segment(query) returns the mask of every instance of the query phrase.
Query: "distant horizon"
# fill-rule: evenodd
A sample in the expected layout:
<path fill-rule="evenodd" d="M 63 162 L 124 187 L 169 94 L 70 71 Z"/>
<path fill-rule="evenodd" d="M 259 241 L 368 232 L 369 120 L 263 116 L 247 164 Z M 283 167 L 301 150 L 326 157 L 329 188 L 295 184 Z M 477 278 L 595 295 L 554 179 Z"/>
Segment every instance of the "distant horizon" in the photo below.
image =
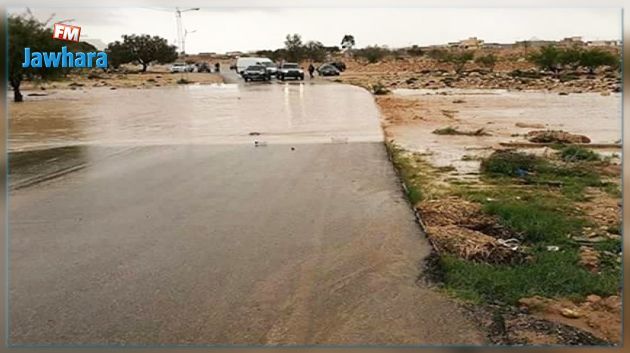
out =
<path fill-rule="evenodd" d="M 322 42 L 326 46 L 339 46 L 343 35 L 351 34 L 356 38 L 356 48 L 377 45 L 398 48 L 416 45 L 420 46 L 441 45 L 473 37 L 481 39 L 488 43 L 499 43 L 508 44 L 525 40 L 548 40 L 557 41 L 580 33 L 584 41 L 603 40 L 621 41 L 622 35 L 621 9 L 615 8 L 397 8 L 223 8 L 206 8 L 182 13 L 183 27 L 188 33 L 186 40 L 186 53 L 212 52 L 221 53 L 234 51 L 249 52 L 282 48 L 287 34 L 299 33 L 304 43 L 311 40 Z M 121 39 L 122 34 L 150 34 L 166 38 L 171 45 L 176 43 L 176 28 L 175 8 L 162 7 L 150 8 L 67 8 L 39 7 L 29 9 L 37 19 L 44 21 L 53 16 L 53 21 L 72 20 L 68 22 L 82 27 L 82 40 L 89 42 L 102 50 L 108 43 Z M 9 13 L 24 13 L 26 7 L 9 8 Z"/>
<path fill-rule="evenodd" d="M 283 46 L 278 48 L 272 48 L 248 50 L 231 50 L 224 52 L 206 51 L 194 52 L 187 52 L 186 55 L 197 55 L 207 53 L 220 55 L 221 54 L 226 54 L 232 52 L 238 52 L 246 54 L 250 54 L 264 50 L 275 50 L 284 48 Z M 511 42 L 489 42 L 482 39 L 484 38 L 477 38 L 483 40 L 484 44 L 488 44 L 511 45 L 525 41 L 542 41 L 561 42 L 564 38 L 559 40 L 554 40 L 543 38 L 535 38 L 527 39 Z M 438 43 L 423 45 L 416 45 L 422 48 L 446 46 L 451 42 L 446 43 Z M 408 48 L 414 45 L 414 44 L 408 46 L 394 47 L 384 45 L 374 44 L 380 47 L 395 50 Z M 620 39 L 606 39 L 586 40 L 582 39 L 583 44 L 595 41 L 613 41 L 620 42 Z M 327 47 L 338 46 L 341 50 L 341 45 L 326 45 Z M 356 46 L 352 49 L 361 49 L 366 47 L 360 47 Z M 567 37 L 565 38 L 573 37 L 584 37 L 577 35 Z M 465 40 L 472 37 L 468 37 L 467 38 L 463 38 L 460 40 Z M 459 40 L 453 42 L 459 42 Z"/>

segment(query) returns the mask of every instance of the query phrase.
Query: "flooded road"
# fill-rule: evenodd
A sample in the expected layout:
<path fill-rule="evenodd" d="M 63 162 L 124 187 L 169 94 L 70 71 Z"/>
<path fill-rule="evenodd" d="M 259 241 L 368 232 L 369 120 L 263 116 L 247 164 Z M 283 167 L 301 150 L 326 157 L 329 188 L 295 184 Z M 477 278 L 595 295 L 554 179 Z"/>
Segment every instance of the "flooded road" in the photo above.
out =
<path fill-rule="evenodd" d="M 16 344 L 405 344 L 481 343 L 484 337 L 456 304 L 418 280 L 423 260 L 431 248 L 422 237 L 383 146 L 377 111 L 371 96 L 361 89 L 340 85 L 262 84 L 165 88 L 159 90 L 67 91 L 33 102 L 11 106 L 11 149 L 25 154 L 14 154 L 12 164 L 30 178 L 58 164 L 59 177 L 12 191 L 10 201 L 10 343 Z M 72 158 L 81 168 L 65 173 Z M 62 148 L 45 152 L 27 152 L 48 147 Z M 269 142 L 263 147 L 254 147 L 253 140 Z"/>
<path fill-rule="evenodd" d="M 251 84 L 192 85 L 154 89 L 97 89 L 56 91 L 45 97 L 28 97 L 26 103 L 10 105 L 10 151 L 78 145 L 142 146 L 146 145 L 251 143 L 255 140 L 286 143 L 331 142 L 331 139 L 346 139 L 351 142 L 382 141 L 377 112 L 367 101 L 367 93 L 357 87 L 333 84 L 310 84 L 289 83 L 285 84 Z M 253 138 L 249 133 L 261 133 Z"/>

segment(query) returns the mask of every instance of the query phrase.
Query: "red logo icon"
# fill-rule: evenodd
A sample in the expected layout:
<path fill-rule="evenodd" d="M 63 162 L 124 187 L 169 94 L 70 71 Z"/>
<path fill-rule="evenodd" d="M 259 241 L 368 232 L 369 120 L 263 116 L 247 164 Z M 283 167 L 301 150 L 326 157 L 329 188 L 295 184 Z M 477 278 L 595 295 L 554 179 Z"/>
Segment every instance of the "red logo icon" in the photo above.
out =
<path fill-rule="evenodd" d="M 60 23 L 55 23 L 53 31 L 53 39 L 75 42 L 79 42 L 81 27 Z"/>

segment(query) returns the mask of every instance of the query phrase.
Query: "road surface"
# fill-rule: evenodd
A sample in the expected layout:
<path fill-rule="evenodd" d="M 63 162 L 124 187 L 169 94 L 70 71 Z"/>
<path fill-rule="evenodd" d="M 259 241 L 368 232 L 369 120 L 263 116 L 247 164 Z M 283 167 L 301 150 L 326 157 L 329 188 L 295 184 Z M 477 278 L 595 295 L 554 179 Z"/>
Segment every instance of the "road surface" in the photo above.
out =
<path fill-rule="evenodd" d="M 338 85 L 273 85 L 236 86 L 239 116 L 188 106 L 191 115 L 170 119 L 154 114 L 141 115 L 147 132 L 124 125 L 125 103 L 112 114 L 105 91 L 98 101 L 111 115 L 109 120 L 81 109 L 69 119 L 86 130 L 74 136 L 79 140 L 85 167 L 57 178 L 11 191 L 10 200 L 10 343 L 18 345 L 43 344 L 431 344 L 482 343 L 482 334 L 454 302 L 417 280 L 430 245 L 423 239 L 381 142 L 376 109 L 369 94 L 354 87 Z M 29 142 L 18 130 L 12 141 L 25 147 L 59 145 L 65 142 L 57 136 Z M 321 108 L 328 98 L 338 100 L 339 89 L 353 97 L 350 107 Z M 136 98 L 148 110 L 161 103 L 151 90 Z M 202 104 L 213 97 L 199 97 L 183 88 L 172 95 L 183 95 L 189 104 Z M 255 98 L 263 93 L 292 108 L 269 111 L 269 103 Z M 258 110 L 261 123 L 242 122 L 243 117 Z M 285 98 L 286 90 L 301 89 L 302 99 Z M 159 133 L 160 124 L 169 123 L 173 135 Z M 266 146 L 254 147 L 253 139 L 266 140 Z M 218 131 L 210 124 L 200 124 L 203 119 L 217 122 Z M 136 119 L 141 107 L 129 107 Z M 223 120 L 236 119 L 234 130 Z M 265 134 L 265 126 L 273 126 L 273 133 Z M 254 127 L 263 134 L 247 134 Z M 237 125 L 246 125 L 239 134 Z"/>

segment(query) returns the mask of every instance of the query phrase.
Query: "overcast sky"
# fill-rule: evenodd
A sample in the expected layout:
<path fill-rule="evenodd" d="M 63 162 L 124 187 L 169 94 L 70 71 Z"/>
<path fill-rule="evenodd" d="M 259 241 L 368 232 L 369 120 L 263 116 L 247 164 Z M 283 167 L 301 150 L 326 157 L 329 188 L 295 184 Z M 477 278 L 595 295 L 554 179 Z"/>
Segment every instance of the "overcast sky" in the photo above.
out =
<path fill-rule="evenodd" d="M 410 7 L 386 8 L 341 8 L 335 7 L 321 8 L 254 8 L 250 7 L 232 8 L 227 7 L 217 8 L 205 7 L 200 10 L 183 13 L 183 25 L 189 31 L 197 31 L 187 35 L 186 48 L 187 53 L 210 52 L 243 51 L 283 47 L 284 36 L 289 33 L 300 33 L 304 41 L 317 40 L 327 45 L 339 45 L 343 34 L 353 34 L 359 47 L 376 44 L 396 47 L 418 45 L 439 44 L 475 36 L 489 42 L 511 42 L 535 38 L 542 39 L 561 39 L 568 36 L 583 36 L 585 40 L 602 39 L 621 39 L 621 10 L 617 8 L 504 8 L 432 8 Z M 34 7 L 30 10 L 40 19 L 45 20 L 53 14 L 55 21 L 73 19 L 72 23 L 82 27 L 81 39 L 91 42 L 101 49 L 107 43 L 119 39 L 122 34 L 141 33 L 162 36 L 174 45 L 176 38 L 175 8 L 148 5 L 142 8 L 50 8 Z M 24 7 L 12 7 L 11 12 L 24 12 Z"/>

